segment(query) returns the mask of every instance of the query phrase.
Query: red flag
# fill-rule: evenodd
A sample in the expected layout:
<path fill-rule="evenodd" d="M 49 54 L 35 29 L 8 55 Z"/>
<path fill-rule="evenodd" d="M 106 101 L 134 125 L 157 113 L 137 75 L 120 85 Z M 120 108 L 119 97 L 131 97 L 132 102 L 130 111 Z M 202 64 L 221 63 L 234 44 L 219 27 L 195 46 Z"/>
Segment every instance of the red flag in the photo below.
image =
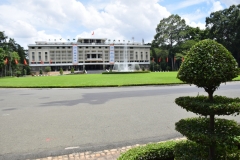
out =
<path fill-rule="evenodd" d="M 17 58 L 16 60 L 15 58 L 15 63 L 18 64 Z"/>
<path fill-rule="evenodd" d="M 161 56 L 158 60 L 158 62 L 161 62 Z"/>
<path fill-rule="evenodd" d="M 24 58 L 24 65 L 27 65 L 27 62 Z"/>
<path fill-rule="evenodd" d="M 4 64 L 7 64 L 8 63 L 8 59 L 6 58 L 4 62 Z"/>
<path fill-rule="evenodd" d="M 50 63 L 51 65 L 52 61 L 50 58 Z"/>
<path fill-rule="evenodd" d="M 168 56 L 166 59 L 166 62 L 168 62 Z"/>
<path fill-rule="evenodd" d="M 92 34 L 93 36 L 94 34 L 94 30 Z"/>
<path fill-rule="evenodd" d="M 43 61 L 41 59 L 41 64 L 43 64 Z"/>
<path fill-rule="evenodd" d="M 184 57 L 182 57 L 182 63 L 184 61 Z"/>

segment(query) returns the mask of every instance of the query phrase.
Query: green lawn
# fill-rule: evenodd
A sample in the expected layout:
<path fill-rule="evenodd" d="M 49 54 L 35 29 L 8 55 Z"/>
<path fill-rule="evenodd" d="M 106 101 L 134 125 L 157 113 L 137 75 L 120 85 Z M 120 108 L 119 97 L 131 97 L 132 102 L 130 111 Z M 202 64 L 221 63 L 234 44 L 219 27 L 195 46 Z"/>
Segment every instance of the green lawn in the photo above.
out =
<path fill-rule="evenodd" d="M 58 87 L 89 87 L 93 86 L 93 87 L 116 86 L 123 86 L 146 85 L 151 85 L 174 84 L 178 84 L 183 83 L 176 78 L 178 72 L 151 72 L 153 73 L 127 74 L 84 74 L 74 75 L 52 76 L 30 77 L 19 77 L 21 78 L 14 77 L 10 77 L 0 78 L 0 88 L 7 87 L 21 87 L 25 88 L 36 87 L 51 87 L 49 88 Z M 234 79 L 235 80 L 240 80 L 240 76 Z"/>

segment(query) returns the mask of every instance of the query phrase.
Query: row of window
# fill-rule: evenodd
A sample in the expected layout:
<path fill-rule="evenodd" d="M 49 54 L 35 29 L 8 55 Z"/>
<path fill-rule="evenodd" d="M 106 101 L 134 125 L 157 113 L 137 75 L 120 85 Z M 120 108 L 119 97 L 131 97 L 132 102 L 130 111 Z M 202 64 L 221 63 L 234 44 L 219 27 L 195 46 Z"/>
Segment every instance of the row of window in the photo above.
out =
<path fill-rule="evenodd" d="M 59 47 L 60 46 L 56 47 L 31 47 L 31 49 L 72 49 L 72 47 L 68 46 L 63 46 Z M 128 48 L 122 47 L 114 47 L 114 49 L 128 49 L 126 50 L 133 49 L 148 49 L 150 48 L 144 47 L 126 47 Z M 94 46 L 90 47 L 86 46 L 86 47 L 79 46 L 78 48 L 85 49 L 93 49 L 97 48 L 101 49 L 102 48 L 109 49 L 109 47 L 105 47 L 107 46 L 103 47 L 100 46 L 96 47 Z"/>

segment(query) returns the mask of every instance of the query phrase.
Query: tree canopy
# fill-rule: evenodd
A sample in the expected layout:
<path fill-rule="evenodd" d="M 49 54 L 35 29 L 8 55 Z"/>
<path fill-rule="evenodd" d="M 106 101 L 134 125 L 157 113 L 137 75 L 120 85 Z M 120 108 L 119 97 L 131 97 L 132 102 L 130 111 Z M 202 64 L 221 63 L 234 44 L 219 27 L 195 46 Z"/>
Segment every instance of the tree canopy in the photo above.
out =
<path fill-rule="evenodd" d="M 191 48 L 182 64 L 178 73 L 177 77 L 184 82 L 191 84 L 195 84 L 196 86 L 204 88 L 206 92 L 208 92 L 211 99 L 213 93 L 219 86 L 223 82 L 229 81 L 238 76 L 237 62 L 236 61 L 228 50 L 222 45 L 213 40 L 207 39 L 199 42 Z"/>
<path fill-rule="evenodd" d="M 209 17 L 206 18 L 206 26 L 209 31 L 209 38 L 214 39 L 218 42 L 225 46 L 233 55 L 237 60 L 237 61 L 240 66 L 240 50 L 239 46 L 240 42 L 240 4 L 236 6 L 234 5 L 233 5 L 226 9 L 211 13 Z"/>

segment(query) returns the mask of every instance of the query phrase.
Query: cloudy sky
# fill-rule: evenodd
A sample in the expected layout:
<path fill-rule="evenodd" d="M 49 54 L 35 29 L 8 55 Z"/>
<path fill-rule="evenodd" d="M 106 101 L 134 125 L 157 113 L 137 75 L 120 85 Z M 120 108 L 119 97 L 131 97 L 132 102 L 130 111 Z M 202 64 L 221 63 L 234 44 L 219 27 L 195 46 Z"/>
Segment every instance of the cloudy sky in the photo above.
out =
<path fill-rule="evenodd" d="M 26 49 L 28 44 L 32 44 L 36 41 L 59 41 L 62 37 L 62 41 L 77 39 L 78 37 L 87 38 L 91 37 L 98 38 L 106 38 L 112 40 L 131 40 L 134 36 L 134 41 L 141 42 L 143 38 L 146 42 L 144 43 L 152 41 L 155 34 L 155 28 L 162 18 L 165 18 L 172 14 L 177 14 L 186 20 L 186 22 L 189 26 L 204 28 L 205 26 L 205 19 L 212 12 L 224 9 L 234 4 L 239 4 L 240 0 L 0 0 L 0 31 L 4 31 L 7 36 L 15 39 L 15 41 Z"/>

